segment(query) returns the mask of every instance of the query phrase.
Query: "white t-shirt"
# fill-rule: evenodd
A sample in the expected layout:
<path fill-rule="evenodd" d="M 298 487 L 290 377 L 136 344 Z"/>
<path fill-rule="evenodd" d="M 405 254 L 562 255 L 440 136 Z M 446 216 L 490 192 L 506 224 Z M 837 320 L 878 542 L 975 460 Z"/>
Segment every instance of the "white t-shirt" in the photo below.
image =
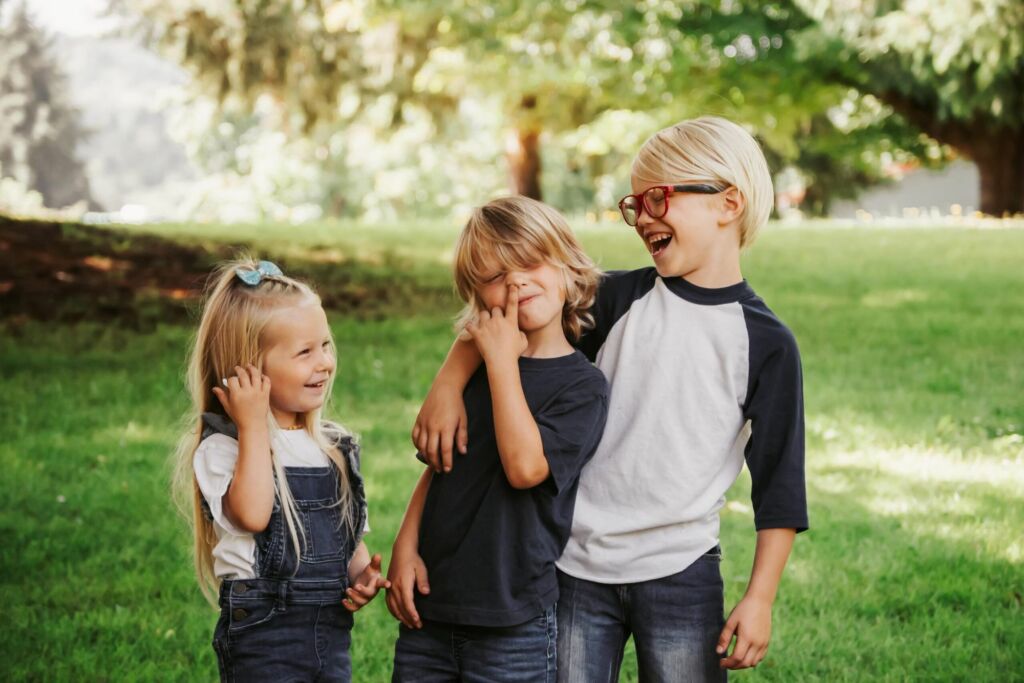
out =
<path fill-rule="evenodd" d="M 236 528 L 224 515 L 222 499 L 232 479 L 238 456 L 238 440 L 224 434 L 216 433 L 204 439 L 196 450 L 193 463 L 197 482 L 213 517 L 213 525 L 218 541 L 212 552 L 216 577 L 223 579 L 237 579 L 256 578 L 255 561 L 255 540 L 252 534 Z M 325 467 L 331 464 L 329 459 L 305 430 L 282 430 L 275 433 L 272 444 L 275 455 L 285 467 Z"/>

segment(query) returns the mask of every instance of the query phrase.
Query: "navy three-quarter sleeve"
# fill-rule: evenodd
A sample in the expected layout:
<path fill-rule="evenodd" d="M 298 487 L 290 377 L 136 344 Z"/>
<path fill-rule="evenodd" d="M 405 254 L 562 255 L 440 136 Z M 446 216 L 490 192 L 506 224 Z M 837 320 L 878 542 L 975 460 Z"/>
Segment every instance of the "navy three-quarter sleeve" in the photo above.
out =
<path fill-rule="evenodd" d="M 752 481 L 751 497 L 754 510 L 756 529 L 791 528 L 802 531 L 808 528 L 804 465 L 805 455 L 804 409 L 801 362 L 795 337 L 771 312 L 759 298 L 742 301 L 749 339 L 749 371 L 747 396 L 744 406 L 744 414 L 751 424 L 751 435 L 746 447 L 745 456 Z"/>

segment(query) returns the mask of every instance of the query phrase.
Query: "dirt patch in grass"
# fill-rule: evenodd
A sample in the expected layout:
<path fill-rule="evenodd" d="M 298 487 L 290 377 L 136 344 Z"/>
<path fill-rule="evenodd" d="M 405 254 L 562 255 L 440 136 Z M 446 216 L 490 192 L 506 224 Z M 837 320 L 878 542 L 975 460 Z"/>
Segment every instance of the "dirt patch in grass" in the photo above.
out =
<path fill-rule="evenodd" d="M 202 288 L 213 266 L 250 245 L 189 244 L 153 235 L 75 224 L 14 220 L 0 215 L 0 318 L 10 327 L 28 320 L 71 322 L 90 321 L 110 322 L 137 329 L 148 329 L 159 323 L 183 322 L 195 317 Z M 382 315 L 409 308 L 411 303 L 448 302 L 451 298 L 450 285 L 410 282 L 391 269 L 383 270 L 363 267 L 354 257 L 340 263 L 320 264 L 313 259 L 303 262 L 274 259 L 286 272 L 315 283 L 327 309 L 364 316 Z"/>

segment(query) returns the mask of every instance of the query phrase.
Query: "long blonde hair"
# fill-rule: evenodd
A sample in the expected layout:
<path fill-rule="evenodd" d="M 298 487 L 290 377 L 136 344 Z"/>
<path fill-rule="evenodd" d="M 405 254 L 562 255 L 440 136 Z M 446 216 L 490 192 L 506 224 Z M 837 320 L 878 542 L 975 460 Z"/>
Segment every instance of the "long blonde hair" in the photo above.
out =
<path fill-rule="evenodd" d="M 561 271 L 565 292 L 562 320 L 563 331 L 568 339 L 577 340 L 583 331 L 593 326 L 593 319 L 589 311 L 595 299 L 600 273 L 593 262 L 582 249 L 564 217 L 555 209 L 538 201 L 521 196 L 509 196 L 492 200 L 474 211 L 460 234 L 456 243 L 453 266 L 456 289 L 466 305 L 455 326 L 460 332 L 483 306 L 478 293 L 486 274 L 480 269 L 485 257 L 491 255 L 504 267 L 531 268 L 543 262 L 549 263 Z"/>
<path fill-rule="evenodd" d="M 192 404 L 184 419 L 183 433 L 176 450 L 173 488 L 176 502 L 193 527 L 195 571 L 203 594 L 214 604 L 220 581 L 215 575 L 212 554 L 217 538 L 194 473 L 193 460 L 203 434 L 202 414 L 208 412 L 226 416 L 224 409 L 212 391 L 222 378 L 232 376 L 235 366 L 251 364 L 262 371 L 264 350 L 264 331 L 274 313 L 284 307 L 321 300 L 309 285 L 284 275 L 264 275 L 257 286 L 246 285 L 236 275 L 236 271 L 256 271 L 259 262 L 249 256 L 219 264 L 210 277 L 205 288 L 201 317 L 188 361 L 186 383 Z M 348 467 L 335 442 L 326 434 L 321 419 L 323 407 L 300 415 L 304 428 L 334 465 L 339 477 L 339 504 L 343 526 L 352 532 L 353 520 Z M 301 557 L 301 543 L 305 540 L 301 522 L 280 459 L 271 447 L 276 491 L 297 558 Z M 268 410 L 268 425 L 272 438 L 280 428 Z M 332 372 L 325 387 L 325 396 L 330 398 L 334 377 Z M 333 430 L 347 434 L 339 425 L 327 423 Z"/>

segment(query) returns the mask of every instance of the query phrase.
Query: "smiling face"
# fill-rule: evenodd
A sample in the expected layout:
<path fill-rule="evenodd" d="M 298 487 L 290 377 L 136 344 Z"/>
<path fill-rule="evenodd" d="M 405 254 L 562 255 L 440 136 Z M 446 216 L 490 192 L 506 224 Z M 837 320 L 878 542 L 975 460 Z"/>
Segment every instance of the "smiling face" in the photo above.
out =
<path fill-rule="evenodd" d="M 562 335 L 562 317 L 565 301 L 564 277 L 559 269 L 547 262 L 530 267 L 503 266 L 491 255 L 482 260 L 481 265 L 484 276 L 476 291 L 483 308 L 490 310 L 496 307 L 504 309 L 507 303 L 509 285 L 518 288 L 519 299 L 518 325 L 528 338 L 538 332 L 549 333 L 555 330 Z"/>
<path fill-rule="evenodd" d="M 295 423 L 298 415 L 320 408 L 325 401 L 328 382 L 337 367 L 333 344 L 325 313 L 319 302 L 314 299 L 305 299 L 297 305 L 285 306 L 274 313 L 263 332 L 263 373 L 271 379 L 270 408 L 281 427 L 292 427 Z"/>
<path fill-rule="evenodd" d="M 706 268 L 715 266 L 724 246 L 728 246 L 732 231 L 722 230 L 731 216 L 723 213 L 723 196 L 677 192 L 668 197 L 668 211 L 660 218 L 652 218 L 647 210 L 642 212 L 635 228 L 652 257 L 656 269 L 662 277 L 682 276 L 689 277 Z M 654 186 L 685 182 L 675 179 L 671 182 L 641 182 L 634 176 L 632 180 L 633 193 L 639 194 Z"/>

